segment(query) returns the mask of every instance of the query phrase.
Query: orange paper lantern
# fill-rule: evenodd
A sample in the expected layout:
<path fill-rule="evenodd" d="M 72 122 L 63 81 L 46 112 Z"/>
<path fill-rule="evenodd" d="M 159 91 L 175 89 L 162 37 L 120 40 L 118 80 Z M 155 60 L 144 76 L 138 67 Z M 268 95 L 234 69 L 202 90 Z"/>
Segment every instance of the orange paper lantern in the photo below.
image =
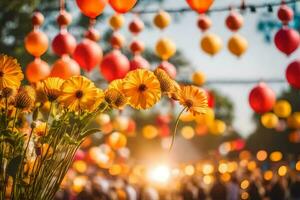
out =
<path fill-rule="evenodd" d="M 202 13 L 206 13 L 204 12 L 208 11 L 212 4 L 213 4 L 214 0 L 186 0 L 188 4 L 191 8 L 192 9 L 201 14 Z"/>
<path fill-rule="evenodd" d="M 38 30 L 34 30 L 28 34 L 25 39 L 25 47 L 28 52 L 32 55 L 36 57 L 40 57 L 42 55 L 47 51 L 48 47 L 48 38 L 46 34 Z"/>
<path fill-rule="evenodd" d="M 106 0 L 76 0 L 76 2 L 79 8 L 83 14 L 91 18 L 95 18 L 102 13 L 108 1 Z"/>
<path fill-rule="evenodd" d="M 50 72 L 50 68 L 48 64 L 39 58 L 36 58 L 36 59 L 27 65 L 26 72 L 26 78 L 27 78 L 29 82 L 34 83 L 42 80 L 49 76 Z"/>
<path fill-rule="evenodd" d="M 62 58 L 56 61 L 53 65 L 50 76 L 53 77 L 58 77 L 63 79 L 67 79 L 73 76 L 80 75 L 80 68 L 76 61 L 67 56 L 63 56 Z"/>
<path fill-rule="evenodd" d="M 116 12 L 121 13 L 125 13 L 131 10 L 135 5 L 137 1 L 138 0 L 109 0 L 109 2 L 111 6 Z"/>

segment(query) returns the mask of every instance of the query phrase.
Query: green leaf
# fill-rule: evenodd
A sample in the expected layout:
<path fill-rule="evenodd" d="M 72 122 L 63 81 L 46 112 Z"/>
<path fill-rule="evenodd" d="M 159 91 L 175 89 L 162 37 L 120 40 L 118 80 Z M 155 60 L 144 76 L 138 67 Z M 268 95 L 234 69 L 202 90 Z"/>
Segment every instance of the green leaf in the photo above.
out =
<path fill-rule="evenodd" d="M 22 156 L 20 155 L 16 157 L 15 157 L 11 160 L 7 166 L 7 173 L 8 175 L 13 177 L 14 179 L 16 175 L 22 159 Z"/>
<path fill-rule="evenodd" d="M 93 128 L 95 129 L 91 129 L 86 131 L 82 133 L 81 134 L 81 139 L 82 139 L 90 135 L 94 134 L 98 132 L 101 132 L 101 130 L 97 128 Z"/>

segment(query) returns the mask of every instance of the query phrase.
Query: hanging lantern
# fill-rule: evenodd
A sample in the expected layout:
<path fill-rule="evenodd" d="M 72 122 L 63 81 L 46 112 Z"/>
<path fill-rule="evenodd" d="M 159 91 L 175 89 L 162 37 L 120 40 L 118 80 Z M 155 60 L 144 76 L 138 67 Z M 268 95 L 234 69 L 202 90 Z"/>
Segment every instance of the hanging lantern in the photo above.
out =
<path fill-rule="evenodd" d="M 203 32 L 204 32 L 210 28 L 212 24 L 212 22 L 208 16 L 203 14 L 201 15 L 200 15 L 197 21 L 197 25 L 199 29 Z"/>
<path fill-rule="evenodd" d="M 201 124 L 197 124 L 195 128 L 195 131 L 198 136 L 202 136 L 207 134 L 208 132 L 208 126 Z"/>
<path fill-rule="evenodd" d="M 173 79 L 177 78 L 176 77 L 177 71 L 174 65 L 173 65 L 167 61 L 164 61 L 160 63 L 158 67 L 158 68 L 162 69 Z"/>
<path fill-rule="evenodd" d="M 296 112 L 292 114 L 292 116 L 293 128 L 298 129 L 300 128 L 300 112 Z"/>
<path fill-rule="evenodd" d="M 290 64 L 289 65 L 286 70 L 286 78 L 289 84 L 293 87 L 297 89 L 300 89 L 300 60 L 297 60 L 295 61 Z"/>
<path fill-rule="evenodd" d="M 192 9 L 201 14 L 207 12 L 212 5 L 214 1 L 215 0 L 186 0 L 188 4 L 191 8 Z"/>
<path fill-rule="evenodd" d="M 273 113 L 266 113 L 262 115 L 261 118 L 261 122 L 263 126 L 269 129 L 271 129 L 276 128 L 279 122 L 279 120 L 277 116 Z"/>
<path fill-rule="evenodd" d="M 135 136 L 136 128 L 136 123 L 133 119 L 129 119 L 128 124 L 127 130 L 125 131 L 128 137 L 129 136 Z"/>
<path fill-rule="evenodd" d="M 114 129 L 121 132 L 125 131 L 128 127 L 129 119 L 128 117 L 123 116 L 120 116 L 116 117 L 113 123 Z"/>
<path fill-rule="evenodd" d="M 284 118 L 288 118 L 286 117 L 290 116 L 292 110 L 291 105 L 288 101 L 284 100 L 280 100 L 278 101 L 277 101 L 274 107 L 274 113 L 279 117 Z"/>
<path fill-rule="evenodd" d="M 209 127 L 209 131 L 210 133 L 215 135 L 219 135 L 223 134 L 226 130 L 226 125 L 223 121 L 219 120 L 214 120 L 212 124 Z"/>
<path fill-rule="evenodd" d="M 117 14 L 112 15 L 109 20 L 109 24 L 112 29 L 114 30 L 118 30 L 124 25 L 125 21 L 124 16 L 120 14 L 116 13 Z"/>
<path fill-rule="evenodd" d="M 83 41 L 77 45 L 73 55 L 73 57 L 77 62 L 80 66 L 80 67 L 88 72 L 89 72 L 95 67 L 101 63 L 102 57 L 102 50 L 99 45 L 95 42 L 89 39 L 83 39 Z"/>
<path fill-rule="evenodd" d="M 222 46 L 222 41 L 219 36 L 209 33 L 211 34 L 207 34 L 202 38 L 201 43 L 201 47 L 203 51 L 212 56 L 213 56 L 218 53 L 221 50 Z"/>
<path fill-rule="evenodd" d="M 171 116 L 167 114 L 168 115 L 164 115 L 160 114 L 156 117 L 156 124 L 159 126 L 164 125 L 168 125 L 171 121 Z"/>
<path fill-rule="evenodd" d="M 138 69 L 150 69 L 150 65 L 149 62 L 140 55 L 135 55 L 131 61 L 130 59 L 130 71 Z"/>
<path fill-rule="evenodd" d="M 108 142 L 109 146 L 113 148 L 114 149 L 119 149 L 125 147 L 127 143 L 127 140 L 126 136 L 118 132 L 113 132 L 108 138 Z"/>
<path fill-rule="evenodd" d="M 156 127 L 152 125 L 147 125 L 145 126 L 144 126 L 142 130 L 143 136 L 147 139 L 152 139 L 156 137 L 158 135 L 158 131 Z"/>
<path fill-rule="evenodd" d="M 136 17 L 130 22 L 128 29 L 129 27 L 129 30 L 131 33 L 136 35 L 140 33 L 144 28 L 144 24 L 142 20 L 140 18 Z"/>
<path fill-rule="evenodd" d="M 205 90 L 206 94 L 207 94 L 208 106 L 208 107 L 213 108 L 214 108 L 215 104 L 215 98 L 213 92 L 208 90 Z"/>
<path fill-rule="evenodd" d="M 41 26 L 44 22 L 44 17 L 42 13 L 38 12 L 34 12 L 33 16 L 32 17 L 32 22 L 33 26 Z"/>
<path fill-rule="evenodd" d="M 246 39 L 240 35 L 239 34 L 235 34 L 229 39 L 228 44 L 228 48 L 232 54 L 237 55 L 235 56 L 239 57 L 244 54 L 248 47 L 248 43 Z"/>
<path fill-rule="evenodd" d="M 60 26 L 61 27 L 68 26 L 72 21 L 72 15 L 64 10 L 61 10 L 59 16 L 57 18 L 57 22 Z"/>
<path fill-rule="evenodd" d="M 28 34 L 25 39 L 25 47 L 28 52 L 32 55 L 36 57 L 40 57 L 42 55 L 47 51 L 48 47 L 48 38 L 46 34 L 39 30 L 34 30 Z"/>
<path fill-rule="evenodd" d="M 50 72 L 50 68 L 48 64 L 39 58 L 35 58 L 34 61 L 33 61 L 27 65 L 26 70 L 26 77 L 29 82 L 34 83 L 39 82 L 39 81 L 43 80 L 49 76 Z"/>
<path fill-rule="evenodd" d="M 165 60 L 167 60 L 171 57 L 176 53 L 176 47 L 173 41 L 167 38 L 162 38 L 157 42 L 156 46 L 155 51 L 156 49 L 156 53 L 161 59 Z"/>
<path fill-rule="evenodd" d="M 288 56 L 292 54 L 298 47 L 300 42 L 300 38 L 299 33 L 295 30 L 288 27 L 282 27 L 276 34 L 274 40 L 276 46 L 278 50 L 279 50 Z"/>
<path fill-rule="evenodd" d="M 127 73 L 129 72 L 130 68 L 130 64 L 126 56 L 125 56 L 118 50 L 113 50 L 113 51 L 104 56 L 104 57 L 100 66 L 100 70 L 103 76 L 106 80 L 110 82 L 116 79 L 124 78 Z"/>
<path fill-rule="evenodd" d="M 76 0 L 77 5 L 83 14 L 90 18 L 94 19 L 95 18 L 103 12 L 106 5 L 108 1 L 109 0 Z"/>
<path fill-rule="evenodd" d="M 252 109 L 257 113 L 261 114 L 269 111 L 272 110 L 276 100 L 275 92 L 264 83 L 259 83 L 258 85 L 251 90 L 249 97 L 249 102 Z"/>
<path fill-rule="evenodd" d="M 130 45 L 130 50 L 133 54 L 137 55 L 135 54 L 139 54 L 143 52 L 145 47 L 144 48 L 144 43 L 138 40 L 133 40 Z"/>
<path fill-rule="evenodd" d="M 109 0 L 109 3 L 114 10 L 118 13 L 126 13 L 132 9 L 135 5 L 137 1 L 138 0 Z"/>
<path fill-rule="evenodd" d="M 277 15 L 280 21 L 282 21 L 283 24 L 288 24 L 288 22 L 292 21 L 294 17 L 294 13 L 292 9 L 286 5 L 284 5 L 284 4 L 280 6 L 278 10 Z"/>
<path fill-rule="evenodd" d="M 87 32 L 85 34 L 85 38 L 89 39 L 95 42 L 99 41 L 101 37 L 99 31 L 98 32 L 95 28 L 91 27 L 92 28 L 89 28 Z"/>
<path fill-rule="evenodd" d="M 170 136 L 171 132 L 169 125 L 165 124 L 160 126 L 158 132 L 159 130 L 159 133 L 160 137 L 165 138 L 169 136 Z"/>
<path fill-rule="evenodd" d="M 206 81 L 206 77 L 204 73 L 200 71 L 193 73 L 192 77 L 192 81 L 194 85 L 198 86 L 202 86 L 204 85 Z"/>
<path fill-rule="evenodd" d="M 63 56 L 63 57 L 59 59 L 53 64 L 50 75 L 52 77 L 58 77 L 66 80 L 67 79 L 73 76 L 81 75 L 80 74 L 80 68 L 76 61 L 75 61 L 68 56 Z"/>
<path fill-rule="evenodd" d="M 74 51 L 76 47 L 76 41 L 73 35 L 72 35 L 68 32 L 65 30 L 63 30 L 53 39 L 52 44 L 52 48 L 55 54 L 56 54 L 59 56 L 61 56 L 65 54 L 72 54 Z"/>
<path fill-rule="evenodd" d="M 237 31 L 243 26 L 244 22 L 242 15 L 241 15 L 238 13 L 234 11 L 231 11 L 228 17 L 227 17 L 225 22 L 228 29 L 230 29 L 232 31 Z"/>
<path fill-rule="evenodd" d="M 153 22 L 155 25 L 157 27 L 162 30 L 169 26 L 169 25 L 171 22 L 171 17 L 168 12 L 163 11 L 159 11 L 155 16 Z"/>
<path fill-rule="evenodd" d="M 183 138 L 188 139 L 192 139 L 194 137 L 195 133 L 194 129 L 190 126 L 184 126 L 181 130 L 181 136 L 182 134 Z"/>
<path fill-rule="evenodd" d="M 114 32 L 111 37 L 110 42 L 111 46 L 115 49 L 121 49 L 125 44 L 125 38 L 118 32 Z"/>

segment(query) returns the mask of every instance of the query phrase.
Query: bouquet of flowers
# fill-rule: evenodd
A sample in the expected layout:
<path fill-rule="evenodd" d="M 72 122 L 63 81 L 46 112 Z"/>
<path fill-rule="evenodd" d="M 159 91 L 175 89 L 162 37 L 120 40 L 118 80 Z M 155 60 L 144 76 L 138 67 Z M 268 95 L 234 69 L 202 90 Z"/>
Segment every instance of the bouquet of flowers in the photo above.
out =
<path fill-rule="evenodd" d="M 182 111 L 188 110 L 194 114 L 204 113 L 207 107 L 207 99 L 205 93 L 200 89 L 194 86 L 180 86 L 161 69 L 157 69 L 153 72 L 148 70 L 140 69 L 129 72 L 125 78 L 112 81 L 104 91 L 96 86 L 92 81 L 82 76 L 75 76 L 65 80 L 55 77 L 50 77 L 33 85 L 20 86 L 24 77 L 21 68 L 16 59 L 5 55 L 0 55 L 0 158 L 0 200 L 7 199 L 20 199 L 25 200 L 40 199 L 52 199 L 59 187 L 72 161 L 76 151 L 87 136 L 102 130 L 89 128 L 89 123 L 100 113 L 107 112 L 111 109 L 121 109 L 128 105 L 136 109 L 149 109 L 161 99 L 163 95 L 178 101 L 184 107 Z"/>

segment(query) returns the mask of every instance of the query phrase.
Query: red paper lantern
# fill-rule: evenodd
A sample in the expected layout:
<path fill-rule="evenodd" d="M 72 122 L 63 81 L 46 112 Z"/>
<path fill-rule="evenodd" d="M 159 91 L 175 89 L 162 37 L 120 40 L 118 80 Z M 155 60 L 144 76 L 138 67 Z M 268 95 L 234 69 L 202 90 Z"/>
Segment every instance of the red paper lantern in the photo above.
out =
<path fill-rule="evenodd" d="M 64 10 L 62 10 L 57 18 L 57 23 L 61 26 L 68 26 L 72 21 L 72 15 Z"/>
<path fill-rule="evenodd" d="M 163 137 L 168 137 L 170 135 L 171 131 L 169 125 L 164 124 L 166 125 L 161 125 L 158 129 L 160 137 L 165 138 Z"/>
<path fill-rule="evenodd" d="M 87 32 L 85 34 L 85 38 L 89 39 L 96 42 L 99 41 L 101 36 L 100 35 L 99 31 L 91 27 L 92 28 L 89 28 Z"/>
<path fill-rule="evenodd" d="M 300 37 L 298 32 L 288 27 L 282 27 L 276 34 L 274 40 L 277 49 L 289 56 L 291 54 L 298 48 L 300 41 Z"/>
<path fill-rule="evenodd" d="M 235 12 L 231 11 L 233 12 L 230 12 L 229 16 L 227 17 L 225 22 L 227 27 L 232 31 L 237 31 L 242 27 L 244 22 L 243 18 L 239 13 Z"/>
<path fill-rule="evenodd" d="M 142 69 L 150 69 L 150 65 L 149 62 L 140 55 L 135 55 L 131 61 L 130 62 L 130 72 L 131 70 Z"/>
<path fill-rule="evenodd" d="M 108 1 L 109 0 L 76 0 L 76 2 L 79 8 L 83 14 L 89 17 L 94 19 L 95 18 L 102 13 Z"/>
<path fill-rule="evenodd" d="M 126 56 L 125 56 L 118 50 L 113 50 L 113 51 L 105 55 L 100 66 L 100 70 L 104 78 L 109 82 L 110 82 L 116 79 L 124 78 L 127 73 L 129 72 L 130 68 L 130 64 Z"/>
<path fill-rule="evenodd" d="M 28 52 L 32 55 L 36 57 L 40 57 L 42 55 L 47 51 L 48 47 L 48 39 L 47 35 L 39 30 L 34 30 L 28 34 L 25 39 L 25 47 Z"/>
<path fill-rule="evenodd" d="M 277 15 L 280 21 L 282 21 L 282 23 L 286 24 L 290 21 L 293 20 L 294 16 L 293 10 L 289 7 L 286 5 L 281 5 L 279 9 L 278 8 L 278 12 Z"/>
<path fill-rule="evenodd" d="M 300 61 L 299 59 L 295 61 L 290 64 L 289 65 L 286 70 L 286 78 L 289 84 L 293 87 L 297 89 L 300 89 Z"/>
<path fill-rule="evenodd" d="M 138 0 L 109 0 L 109 2 L 111 6 L 116 12 L 121 13 L 125 13 L 131 10 L 135 5 L 137 1 Z"/>
<path fill-rule="evenodd" d="M 50 72 L 50 68 L 48 64 L 39 58 L 35 58 L 34 61 L 33 61 L 27 65 L 26 72 L 26 77 L 30 83 L 35 83 L 39 81 L 43 80 L 49 76 Z"/>
<path fill-rule="evenodd" d="M 38 12 L 34 12 L 33 16 L 32 17 L 32 23 L 34 26 L 38 26 L 42 25 L 44 21 L 44 17 L 42 13 Z"/>
<path fill-rule="evenodd" d="M 271 110 L 272 110 L 276 100 L 275 92 L 264 83 L 259 83 L 258 85 L 251 90 L 249 97 L 249 103 L 252 109 L 257 113 L 262 114 Z"/>
<path fill-rule="evenodd" d="M 174 65 L 173 65 L 167 61 L 164 61 L 157 67 L 160 68 L 166 71 L 167 74 L 173 79 L 177 78 L 176 77 L 177 71 Z"/>
<path fill-rule="evenodd" d="M 197 24 L 200 30 L 204 32 L 205 31 L 209 29 L 211 27 L 212 23 L 212 22 L 208 16 L 203 14 L 204 15 L 200 15 L 198 19 Z"/>
<path fill-rule="evenodd" d="M 133 40 L 130 45 L 130 49 L 133 54 L 139 54 L 143 52 L 145 47 L 144 48 L 144 43 L 141 41 L 137 40 Z"/>
<path fill-rule="evenodd" d="M 164 125 L 168 125 L 171 121 L 172 120 L 170 115 L 161 115 L 161 114 L 157 116 L 156 119 L 156 124 L 159 126 Z"/>
<path fill-rule="evenodd" d="M 140 18 L 136 17 L 131 21 L 133 22 L 130 22 L 129 27 L 128 27 L 131 33 L 135 34 L 139 34 L 144 28 L 144 24 L 142 20 Z"/>
<path fill-rule="evenodd" d="M 110 42 L 111 46 L 115 49 L 120 49 L 124 46 L 125 42 L 125 38 L 118 32 L 114 32 L 111 37 Z"/>
<path fill-rule="evenodd" d="M 55 54 L 56 54 L 59 56 L 61 56 L 65 54 L 72 54 L 74 51 L 76 47 L 76 41 L 73 35 L 68 32 L 65 30 L 63 31 L 62 31 L 53 39 L 52 44 L 52 48 Z"/>
<path fill-rule="evenodd" d="M 215 104 L 215 98 L 213 92 L 209 91 L 210 90 L 205 90 L 205 91 L 207 95 L 208 105 L 210 108 L 214 108 Z"/>
<path fill-rule="evenodd" d="M 186 0 L 188 4 L 191 8 L 192 9 L 201 14 L 202 13 L 206 13 L 204 12 L 208 11 L 212 4 L 213 4 L 214 0 Z"/>
<path fill-rule="evenodd" d="M 73 57 L 81 67 L 83 69 L 89 72 L 95 67 L 101 63 L 102 57 L 102 50 L 99 45 L 95 42 L 89 39 L 83 39 L 83 41 L 79 44 L 77 46 L 74 52 Z"/>
<path fill-rule="evenodd" d="M 58 77 L 66 80 L 67 79 L 73 76 L 80 75 L 80 68 L 76 61 L 75 61 L 68 56 L 63 56 L 63 57 L 59 59 L 53 64 L 50 76 L 53 77 Z"/>

